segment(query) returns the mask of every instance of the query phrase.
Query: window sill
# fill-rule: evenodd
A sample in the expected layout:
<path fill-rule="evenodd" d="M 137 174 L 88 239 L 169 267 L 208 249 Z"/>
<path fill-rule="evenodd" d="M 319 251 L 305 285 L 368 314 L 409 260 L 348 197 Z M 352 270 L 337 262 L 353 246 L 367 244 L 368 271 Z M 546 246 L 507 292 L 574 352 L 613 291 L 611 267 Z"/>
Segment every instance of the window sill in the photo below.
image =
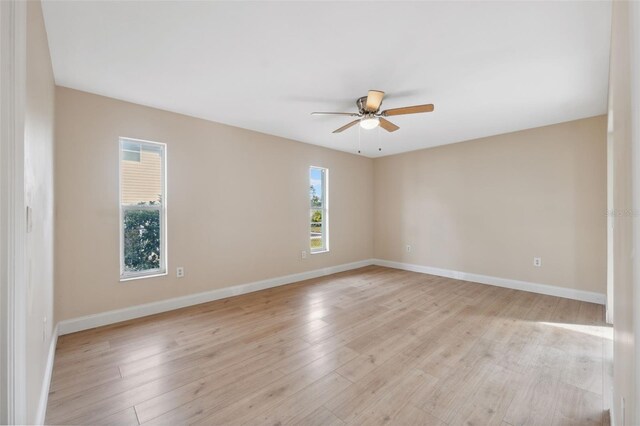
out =
<path fill-rule="evenodd" d="M 166 270 L 162 272 L 156 272 L 148 274 L 140 275 L 133 275 L 129 276 L 125 275 L 120 277 L 120 282 L 124 282 L 143 279 L 147 278 L 151 278 L 164 276 L 168 275 L 167 274 Z"/>
<path fill-rule="evenodd" d="M 328 253 L 331 251 L 327 249 L 327 250 L 314 251 L 310 251 L 310 254 L 312 255 L 319 254 Z"/>

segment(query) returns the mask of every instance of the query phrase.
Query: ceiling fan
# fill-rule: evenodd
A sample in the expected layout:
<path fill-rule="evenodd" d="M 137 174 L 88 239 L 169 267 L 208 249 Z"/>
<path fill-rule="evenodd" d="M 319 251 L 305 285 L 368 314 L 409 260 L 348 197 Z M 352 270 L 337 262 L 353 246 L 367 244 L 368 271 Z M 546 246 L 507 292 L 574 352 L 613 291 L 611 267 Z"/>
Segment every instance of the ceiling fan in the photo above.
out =
<path fill-rule="evenodd" d="M 333 133 L 339 133 L 359 123 L 362 128 L 367 129 L 373 129 L 379 126 L 389 132 L 393 132 L 399 129 L 398 126 L 385 119 L 385 117 L 418 113 L 432 112 L 435 109 L 433 104 L 418 105 L 391 109 L 380 111 L 380 107 L 385 93 L 381 91 L 373 90 L 369 90 L 368 95 L 357 99 L 356 104 L 358 108 L 358 113 L 338 112 L 312 112 L 311 115 L 341 115 L 355 117 L 359 118 L 333 131 Z"/>

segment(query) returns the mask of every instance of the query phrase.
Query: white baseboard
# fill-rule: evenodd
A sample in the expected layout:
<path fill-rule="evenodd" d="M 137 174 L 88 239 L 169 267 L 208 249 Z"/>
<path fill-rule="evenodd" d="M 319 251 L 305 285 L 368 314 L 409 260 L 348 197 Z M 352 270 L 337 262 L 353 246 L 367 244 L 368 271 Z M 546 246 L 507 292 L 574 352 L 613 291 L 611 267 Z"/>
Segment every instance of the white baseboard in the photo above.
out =
<path fill-rule="evenodd" d="M 48 401 L 48 397 L 52 375 L 53 368 L 58 337 L 58 326 L 56 325 L 53 330 L 50 343 L 42 384 L 37 413 L 36 412 L 35 424 L 40 425 L 44 424 L 45 420 L 46 412 Z"/>
<path fill-rule="evenodd" d="M 279 286 L 363 267 L 373 264 L 372 258 L 361 261 L 329 267 L 243 284 L 175 298 L 105 312 L 62 321 L 58 323 L 58 334 L 62 335 L 128 320 L 199 304 Z"/>
<path fill-rule="evenodd" d="M 62 321 L 57 325 L 57 334 L 62 335 L 168 311 L 221 299 L 253 292 L 345 271 L 359 268 L 373 264 L 393 268 L 451 278 L 542 294 L 555 296 L 600 304 L 605 304 L 606 298 L 604 294 L 568 288 L 528 282 L 425 266 L 378 259 L 369 259 L 361 261 L 268 279 L 181 297 L 140 305 Z"/>
<path fill-rule="evenodd" d="M 468 281 L 524 291 L 554 296 L 605 305 L 606 299 L 606 294 L 549 285 L 483 275 L 438 268 L 392 261 L 376 259 L 372 262 L 376 265 L 422 273 Z"/>
<path fill-rule="evenodd" d="M 610 426 L 617 426 L 616 422 L 615 411 L 615 407 L 612 403 L 610 410 L 609 411 L 610 422 Z"/>

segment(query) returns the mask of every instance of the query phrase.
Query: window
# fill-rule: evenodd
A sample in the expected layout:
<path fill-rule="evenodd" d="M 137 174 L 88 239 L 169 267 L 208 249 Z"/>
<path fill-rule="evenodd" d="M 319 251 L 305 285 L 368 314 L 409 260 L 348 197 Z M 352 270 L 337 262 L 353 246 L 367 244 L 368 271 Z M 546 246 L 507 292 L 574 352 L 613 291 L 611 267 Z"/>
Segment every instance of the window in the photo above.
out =
<path fill-rule="evenodd" d="M 166 161 L 164 144 L 120 138 L 120 275 L 122 280 L 158 275 L 166 273 Z"/>
<path fill-rule="evenodd" d="M 317 167 L 310 167 L 309 171 L 310 187 L 310 253 L 315 253 L 324 252 L 329 250 L 328 237 L 328 169 Z"/>

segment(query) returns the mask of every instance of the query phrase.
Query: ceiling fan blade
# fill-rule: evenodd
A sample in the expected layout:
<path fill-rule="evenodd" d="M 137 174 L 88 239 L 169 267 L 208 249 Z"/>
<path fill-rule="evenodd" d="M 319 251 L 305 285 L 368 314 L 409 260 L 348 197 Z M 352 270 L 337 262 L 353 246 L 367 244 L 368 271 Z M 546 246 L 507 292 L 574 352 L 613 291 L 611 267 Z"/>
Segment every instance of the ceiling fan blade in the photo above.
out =
<path fill-rule="evenodd" d="M 358 116 L 358 114 L 357 113 L 339 112 L 312 112 L 311 115 L 334 115 L 353 116 Z"/>
<path fill-rule="evenodd" d="M 339 133 L 359 123 L 361 121 L 359 120 L 355 120 L 333 131 L 333 133 Z"/>
<path fill-rule="evenodd" d="M 381 127 L 389 132 L 393 132 L 399 129 L 400 128 L 396 125 L 385 119 L 381 117 L 379 119 L 380 127 Z"/>
<path fill-rule="evenodd" d="M 381 113 L 382 116 L 390 116 L 410 114 L 419 113 L 431 112 L 435 109 L 433 104 L 426 104 L 424 105 L 420 105 L 405 107 L 398 108 L 386 110 Z"/>
<path fill-rule="evenodd" d="M 379 109 L 383 99 L 385 93 L 381 91 L 369 90 L 366 103 L 365 109 L 369 112 L 375 112 Z"/>

